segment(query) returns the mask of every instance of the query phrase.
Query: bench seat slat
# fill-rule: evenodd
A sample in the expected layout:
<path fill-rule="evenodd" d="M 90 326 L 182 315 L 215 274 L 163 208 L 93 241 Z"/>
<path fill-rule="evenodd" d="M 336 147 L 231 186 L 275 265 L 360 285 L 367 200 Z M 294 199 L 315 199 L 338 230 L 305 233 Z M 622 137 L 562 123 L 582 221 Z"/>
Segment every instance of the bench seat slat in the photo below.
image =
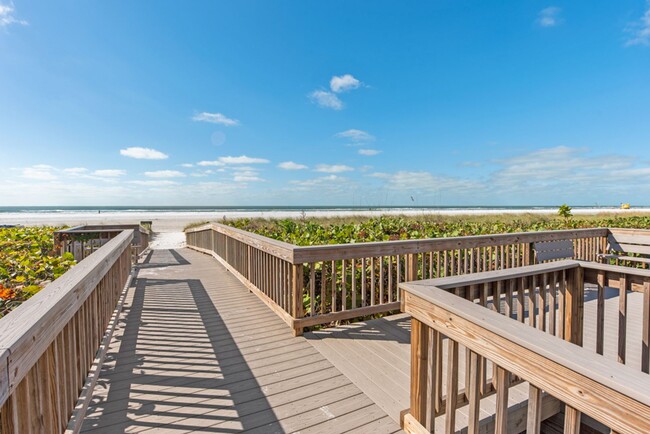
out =
<path fill-rule="evenodd" d="M 559 240 L 561 241 L 542 242 L 534 243 L 534 249 L 536 253 L 537 261 L 540 263 L 551 260 L 560 259 L 573 259 L 574 255 L 574 246 L 572 240 Z"/>

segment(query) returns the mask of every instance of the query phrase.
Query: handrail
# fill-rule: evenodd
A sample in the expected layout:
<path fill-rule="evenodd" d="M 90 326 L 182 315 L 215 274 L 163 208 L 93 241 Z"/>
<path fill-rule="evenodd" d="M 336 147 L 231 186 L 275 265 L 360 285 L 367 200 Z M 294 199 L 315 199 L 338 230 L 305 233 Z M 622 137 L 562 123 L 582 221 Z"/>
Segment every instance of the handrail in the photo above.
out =
<path fill-rule="evenodd" d="M 20 416 L 25 411 L 28 417 L 40 417 L 38 424 L 43 432 L 54 432 L 67 423 L 86 375 L 128 276 L 131 265 L 130 258 L 130 247 L 135 232 L 130 229 L 122 232 L 92 254 L 0 320 L 0 404 L 3 428 L 23 423 Z M 25 385 L 25 380 L 40 382 L 38 393 L 47 397 L 40 400 Z M 10 400 L 17 392 L 20 396 L 17 402 Z"/>
<path fill-rule="evenodd" d="M 650 433 L 650 377 L 644 374 L 541 331 L 525 325 L 434 286 L 425 286 L 406 283 L 401 285 L 403 310 L 413 316 L 412 337 L 413 364 L 412 369 L 411 409 L 406 425 L 416 423 L 423 426 L 426 422 L 427 403 L 426 398 L 426 379 L 419 374 L 426 374 L 427 354 L 427 340 L 421 337 L 426 334 L 422 327 L 428 327 L 497 365 L 497 370 L 502 369 L 532 384 L 531 393 L 543 390 L 567 404 L 567 417 L 574 411 L 582 412 L 619 432 Z M 537 404 L 529 402 L 529 420 L 536 417 L 537 408 L 530 409 Z M 470 405 L 479 405 L 479 401 L 470 399 Z M 501 419 L 501 432 L 506 432 Z"/>
<path fill-rule="evenodd" d="M 490 247 L 514 244 L 567 239 L 574 239 L 598 237 L 607 237 L 608 228 L 596 228 L 594 229 L 560 230 L 510 233 L 494 235 L 485 235 L 421 239 L 339 244 L 334 244 L 311 246 L 294 246 L 293 263 L 302 263 L 319 261 L 347 259 L 385 255 L 411 254 L 456 249 Z"/>
<path fill-rule="evenodd" d="M 126 230 L 133 230 L 134 236 L 132 242 L 132 262 L 135 263 L 140 255 L 148 249 L 151 230 L 139 224 L 117 224 L 115 225 L 83 225 L 60 230 L 54 232 L 54 238 L 55 248 L 59 250 L 62 255 L 67 252 L 72 253 L 77 261 L 81 261 L 101 247 L 109 240 L 118 234 Z M 90 239 L 81 239 L 75 238 L 83 235 L 95 235 L 95 237 Z"/>
<path fill-rule="evenodd" d="M 293 257 L 296 246 L 291 244 L 273 239 L 219 223 L 208 223 L 208 224 L 186 230 L 185 233 L 192 233 L 199 232 L 211 229 L 219 233 L 224 234 L 266 253 L 268 253 L 291 263 L 295 263 Z"/>
<path fill-rule="evenodd" d="M 575 244 L 575 259 L 596 260 L 599 254 L 604 252 L 608 230 L 604 228 L 549 231 L 441 238 L 312 246 L 297 246 L 218 223 L 209 223 L 186 230 L 187 246 L 213 255 L 274 310 L 299 334 L 306 327 L 396 310 L 399 304 L 398 282 L 473 273 L 491 270 L 517 268 L 535 263 L 533 242 L 571 239 Z"/>
<path fill-rule="evenodd" d="M 514 279 L 575 268 L 583 265 L 583 262 L 572 260 L 562 260 L 548 263 L 524 266 L 512 269 L 499 270 L 474 273 L 469 275 L 462 275 L 410 282 L 410 286 L 415 286 L 430 287 L 433 281 L 435 281 L 435 286 L 442 289 L 449 289 L 461 286 L 477 285 L 495 282 L 506 279 Z M 593 264 L 597 266 L 604 264 Z"/>

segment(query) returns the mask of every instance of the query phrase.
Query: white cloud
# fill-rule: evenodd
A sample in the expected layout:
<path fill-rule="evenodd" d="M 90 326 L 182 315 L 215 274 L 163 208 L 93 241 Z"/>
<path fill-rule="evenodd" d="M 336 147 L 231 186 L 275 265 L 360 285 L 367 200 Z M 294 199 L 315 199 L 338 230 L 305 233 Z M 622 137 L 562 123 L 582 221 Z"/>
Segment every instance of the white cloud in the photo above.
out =
<path fill-rule="evenodd" d="M 229 118 L 224 115 L 220 113 L 213 113 L 203 112 L 193 116 L 191 120 L 213 123 L 221 124 L 227 126 L 234 126 L 239 125 L 239 121 L 234 119 Z"/>
<path fill-rule="evenodd" d="M 261 158 L 254 158 L 243 155 L 242 156 L 236 157 L 229 156 L 225 157 L 221 157 L 217 160 L 225 164 L 262 164 L 269 163 L 269 160 Z"/>
<path fill-rule="evenodd" d="M 538 24 L 542 27 L 552 27 L 556 26 L 560 24 L 561 20 L 559 16 L 561 9 L 557 7 L 548 7 L 541 10 L 538 15 L 538 21 L 537 19 Z"/>
<path fill-rule="evenodd" d="M 105 177 L 112 178 L 124 176 L 126 175 L 126 171 L 125 170 L 117 169 L 101 169 L 99 170 L 95 170 L 92 174 L 99 177 Z"/>
<path fill-rule="evenodd" d="M 333 92 L 338 93 L 344 92 L 358 88 L 361 84 L 359 80 L 354 77 L 350 74 L 345 74 L 341 76 L 333 76 L 330 81 L 330 88 Z"/>
<path fill-rule="evenodd" d="M 292 187 L 288 190 L 303 191 L 307 191 L 317 189 L 322 192 L 324 190 L 339 190 L 345 186 L 349 186 L 350 180 L 347 178 L 334 175 L 325 176 L 306 180 L 297 180 L 289 181 Z"/>
<path fill-rule="evenodd" d="M 64 173 L 74 175 L 79 175 L 88 172 L 88 169 L 86 168 L 76 167 L 74 168 L 64 168 L 63 171 Z"/>
<path fill-rule="evenodd" d="M 130 181 L 131 184 L 143 186 L 157 187 L 161 187 L 179 185 L 179 183 L 174 181 L 166 180 L 137 180 L 133 181 Z"/>
<path fill-rule="evenodd" d="M 285 161 L 287 162 L 282 162 L 278 164 L 278 167 L 285 170 L 299 170 L 306 169 L 309 167 L 308 166 L 290 161 Z"/>
<path fill-rule="evenodd" d="M 15 18 L 14 13 L 15 9 L 12 1 L 8 4 L 0 4 L 0 27 L 10 26 L 11 24 L 28 25 L 27 21 Z"/>
<path fill-rule="evenodd" d="M 626 30 L 634 35 L 624 44 L 627 46 L 639 45 L 643 45 L 650 46 L 650 0 L 647 3 L 647 8 L 639 21 L 629 26 Z"/>
<path fill-rule="evenodd" d="M 365 131 L 356 129 L 348 129 L 350 130 L 343 131 L 336 134 L 336 137 L 341 138 L 348 139 L 354 142 L 365 142 L 372 141 L 376 138 L 374 136 Z"/>
<path fill-rule="evenodd" d="M 188 168 L 193 168 L 194 166 L 193 164 L 189 163 L 188 163 L 181 164 L 181 167 Z"/>
<path fill-rule="evenodd" d="M 28 179 L 46 181 L 54 180 L 58 178 L 54 172 L 54 168 L 50 166 L 46 165 L 36 165 L 22 169 L 21 177 Z"/>
<path fill-rule="evenodd" d="M 429 193 L 441 191 L 448 191 L 456 194 L 463 193 L 472 193 L 478 190 L 483 190 L 484 186 L 482 183 L 473 180 L 436 175 L 426 171 L 399 171 L 395 173 L 374 173 L 369 176 L 385 180 L 387 187 L 393 190 L 401 191 L 405 192 L 420 191 Z"/>
<path fill-rule="evenodd" d="M 157 178 L 168 178 L 185 177 L 186 175 L 182 172 L 174 170 L 160 170 L 158 171 L 150 171 L 144 172 L 144 175 L 148 177 Z"/>
<path fill-rule="evenodd" d="M 224 166 L 225 164 L 219 160 L 209 161 L 204 160 L 197 163 L 198 166 L 206 167 L 207 166 L 215 166 L 219 167 L 220 166 Z"/>
<path fill-rule="evenodd" d="M 374 156 L 379 154 L 383 151 L 380 150 L 370 149 L 359 149 L 358 152 L 358 154 L 366 156 Z"/>
<path fill-rule="evenodd" d="M 343 107 L 343 102 L 333 93 L 321 90 L 316 90 L 309 94 L 310 99 L 314 102 L 320 106 L 324 108 L 328 108 L 336 110 L 341 110 Z"/>
<path fill-rule="evenodd" d="M 120 155 L 128 157 L 138 159 L 143 159 L 158 160 L 167 159 L 168 155 L 154 149 L 142 147 L 128 147 L 120 150 Z"/>
<path fill-rule="evenodd" d="M 329 173 L 339 173 L 351 171 L 355 170 L 352 167 L 344 165 L 334 165 L 321 164 L 317 165 L 315 170 L 318 172 Z"/>
<path fill-rule="evenodd" d="M 261 178 L 256 176 L 239 175 L 235 175 L 234 178 L 233 178 L 235 182 L 262 182 L 265 180 Z"/>

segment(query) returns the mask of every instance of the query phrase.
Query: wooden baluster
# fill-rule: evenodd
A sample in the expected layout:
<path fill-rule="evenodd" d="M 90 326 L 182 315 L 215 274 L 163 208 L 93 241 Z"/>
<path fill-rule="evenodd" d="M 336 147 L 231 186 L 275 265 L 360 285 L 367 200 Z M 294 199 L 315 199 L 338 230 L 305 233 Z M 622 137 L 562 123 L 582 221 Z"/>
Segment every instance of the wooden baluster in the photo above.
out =
<path fill-rule="evenodd" d="M 530 327 L 535 327 L 536 321 L 536 312 L 535 314 L 536 306 L 536 297 L 537 279 L 537 275 L 534 275 L 531 277 L 532 283 L 528 290 L 528 295 L 527 299 L 528 303 L 528 323 Z"/>
<path fill-rule="evenodd" d="M 356 263 L 357 265 L 356 259 L 351 259 L 351 305 L 352 309 L 356 309 L 357 305 L 357 293 L 356 280 L 357 282 L 356 273 Z"/>
<path fill-rule="evenodd" d="M 466 389 L 469 389 L 468 400 L 469 407 L 468 434 L 478 434 L 479 430 L 480 399 L 482 394 L 480 391 L 480 386 L 483 382 L 481 375 L 479 366 L 482 360 L 485 360 L 474 352 L 467 349 L 464 351 L 469 352 L 470 356 L 469 358 L 470 362 L 466 367 L 466 370 L 470 372 L 469 381 L 465 386 Z"/>
<path fill-rule="evenodd" d="M 455 249 L 450 251 L 451 258 L 450 275 L 453 276 L 457 275 L 456 268 L 456 251 Z"/>
<path fill-rule="evenodd" d="M 618 362 L 625 364 L 626 360 L 626 350 L 627 308 L 627 292 L 630 286 L 630 282 L 625 274 L 621 274 L 620 277 L 619 299 L 618 322 Z"/>
<path fill-rule="evenodd" d="M 560 272 L 560 280 L 558 290 L 558 315 L 557 334 L 556 334 L 559 338 L 564 339 L 564 335 L 566 319 L 565 313 L 566 311 L 565 301 L 566 297 L 566 290 L 567 274 L 565 269 Z"/>
<path fill-rule="evenodd" d="M 597 277 L 598 292 L 597 297 L 597 307 L 596 330 L 596 352 L 601 355 L 604 353 L 604 326 L 605 292 L 605 283 L 606 275 L 604 271 L 599 271 Z"/>
<path fill-rule="evenodd" d="M 444 250 L 441 252 L 444 256 L 443 257 L 444 262 L 443 264 L 443 268 L 444 272 L 443 272 L 442 276 L 438 275 L 438 277 L 446 277 L 449 276 L 449 272 L 447 256 L 447 252 L 448 251 Z"/>
<path fill-rule="evenodd" d="M 388 265 L 388 283 L 387 287 L 388 297 L 388 301 L 389 303 L 393 301 L 392 291 L 393 283 L 393 256 L 389 256 L 388 259 L 389 260 Z"/>
<path fill-rule="evenodd" d="M 524 294 L 527 284 L 527 277 L 521 277 L 519 281 L 519 287 L 517 291 L 517 320 L 524 324 L 525 316 Z"/>
<path fill-rule="evenodd" d="M 383 304 L 384 302 L 384 256 L 380 257 L 379 279 L 379 304 Z"/>
<path fill-rule="evenodd" d="M 495 424 L 495 434 L 508 434 L 508 399 L 510 383 L 510 373 L 501 367 L 495 365 L 496 389 L 496 401 Z"/>
<path fill-rule="evenodd" d="M 327 279 L 326 264 L 324 260 L 321 264 L 321 296 L 320 313 L 325 315 L 327 308 Z"/>
<path fill-rule="evenodd" d="M 642 341 L 641 368 L 642 372 L 650 373 L 650 281 L 646 280 L 643 286 L 643 299 L 642 322 Z"/>
<path fill-rule="evenodd" d="M 581 413 L 577 410 L 573 408 L 568 405 L 565 405 L 565 410 L 564 433 L 567 434 L 580 434 L 581 417 Z"/>
<path fill-rule="evenodd" d="M 341 310 L 343 311 L 347 310 L 347 260 L 343 259 L 342 261 L 341 278 L 342 276 L 341 285 Z"/>
<path fill-rule="evenodd" d="M 544 331 L 546 330 L 546 288 L 548 284 L 548 274 L 544 273 L 542 276 L 542 281 L 539 287 L 537 295 L 537 307 L 538 311 L 537 322 L 537 329 Z"/>
<path fill-rule="evenodd" d="M 431 328 L 428 328 L 427 382 L 426 389 L 426 395 L 428 398 L 425 428 L 433 434 L 435 426 L 435 415 L 438 413 L 441 406 L 442 396 L 441 392 L 442 376 L 438 369 L 442 369 L 442 361 L 441 340 L 439 332 Z"/>
<path fill-rule="evenodd" d="M 455 420 L 457 404 L 458 390 L 458 343 L 449 338 L 447 339 L 448 345 L 447 381 L 447 387 L 445 421 L 445 434 L 455 434 Z"/>
<path fill-rule="evenodd" d="M 370 306 L 374 306 L 376 302 L 376 269 L 375 257 L 371 257 L 371 289 Z"/>
<path fill-rule="evenodd" d="M 542 390 L 531 384 L 529 386 L 529 393 L 527 417 L 527 425 L 526 434 L 539 434 L 540 432 L 542 412 Z"/>
<path fill-rule="evenodd" d="M 495 288 L 495 292 L 492 299 L 492 309 L 496 311 L 497 313 L 501 313 L 502 309 L 501 308 L 501 301 L 504 284 L 504 280 L 500 280 L 496 282 Z"/>
<path fill-rule="evenodd" d="M 549 289 L 549 314 L 548 329 L 548 333 L 555 336 L 556 324 L 556 315 L 557 293 L 557 283 L 558 273 L 554 271 L 551 275 L 551 279 Z"/>
<path fill-rule="evenodd" d="M 516 288 L 516 279 L 510 279 L 507 283 L 506 295 L 505 299 L 504 314 L 505 315 L 510 318 L 512 317 L 514 311 L 513 308 L 513 295 Z"/>
<path fill-rule="evenodd" d="M 338 312 L 337 305 L 337 288 L 336 284 L 337 278 L 337 265 L 334 259 L 331 263 L 332 268 L 331 277 L 331 283 L 332 299 L 331 312 Z"/>
<path fill-rule="evenodd" d="M 309 312 L 311 317 L 315 316 L 315 312 L 316 282 L 315 263 L 310 263 L 309 268 L 310 266 L 310 281 L 309 285 L 310 295 L 310 307 Z"/>
<path fill-rule="evenodd" d="M 469 270 L 468 257 L 468 249 L 464 248 L 466 249 L 463 249 L 463 274 L 467 274 Z"/>
<path fill-rule="evenodd" d="M 367 264 L 366 262 L 366 258 L 364 257 L 361 261 L 361 303 L 362 307 L 365 307 L 367 303 L 366 302 L 367 293 L 366 280 L 366 268 Z"/>

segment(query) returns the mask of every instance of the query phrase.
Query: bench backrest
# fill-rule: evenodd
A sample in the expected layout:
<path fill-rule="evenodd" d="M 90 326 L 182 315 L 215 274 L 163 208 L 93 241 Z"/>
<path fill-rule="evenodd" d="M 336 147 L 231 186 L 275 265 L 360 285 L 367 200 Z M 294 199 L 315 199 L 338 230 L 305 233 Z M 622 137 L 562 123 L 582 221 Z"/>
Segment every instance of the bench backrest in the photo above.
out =
<path fill-rule="evenodd" d="M 608 236 L 608 250 L 625 253 L 633 253 L 646 255 L 650 255 L 650 235 L 643 235 L 619 233 L 610 233 Z"/>
<path fill-rule="evenodd" d="M 552 260 L 565 259 L 574 259 L 574 246 L 572 240 L 560 240 L 558 241 L 538 242 L 534 243 L 534 248 L 536 255 L 536 259 L 537 263 L 540 263 Z"/>

